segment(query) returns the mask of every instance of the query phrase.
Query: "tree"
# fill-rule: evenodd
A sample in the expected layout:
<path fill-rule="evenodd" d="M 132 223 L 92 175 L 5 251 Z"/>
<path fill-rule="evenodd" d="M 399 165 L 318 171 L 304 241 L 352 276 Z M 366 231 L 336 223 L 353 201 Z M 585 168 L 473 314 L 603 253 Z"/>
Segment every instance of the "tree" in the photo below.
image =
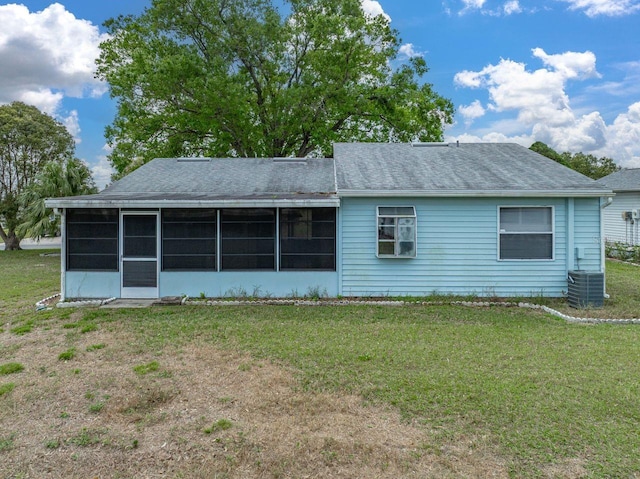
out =
<path fill-rule="evenodd" d="M 63 162 L 72 158 L 75 150 L 74 140 L 63 125 L 34 107 L 20 102 L 16 102 L 0 106 L 0 236 L 4 241 L 6 250 L 20 249 L 20 237 L 15 231 L 22 222 L 22 208 L 20 207 L 19 196 L 31 183 L 37 174 L 47 162 Z"/>
<path fill-rule="evenodd" d="M 598 179 L 608 175 L 620 169 L 613 159 L 606 157 L 597 157 L 593 155 L 580 152 L 573 154 L 569 152 L 559 153 L 554 150 L 542 142 L 536 142 L 531 145 L 530 149 L 539 153 L 580 173 L 593 179 Z"/>
<path fill-rule="evenodd" d="M 568 166 L 564 162 L 562 155 L 554 150 L 550 147 L 544 143 L 539 141 L 535 141 L 530 147 L 530 150 L 534 151 L 555 161 Z"/>
<path fill-rule="evenodd" d="M 90 169 L 80 160 L 74 158 L 61 162 L 52 161 L 45 164 L 41 170 L 37 173 L 34 179 L 19 196 L 19 204 L 23 209 L 22 215 L 23 221 L 16 229 L 16 234 L 20 237 L 39 238 L 47 234 L 54 234 L 60 229 L 60 222 L 59 217 L 54 215 L 52 209 L 45 207 L 45 198 L 72 196 L 97 193 L 97 188 L 92 178 Z"/>
<path fill-rule="evenodd" d="M 284 15 L 268 0 L 153 0 L 152 5 L 139 16 L 118 17 L 105 23 L 111 37 L 101 45 L 101 54 L 98 60 L 98 76 L 109 83 L 112 96 L 119 101 L 115 122 L 105 132 L 112 149 L 110 160 L 120 174 L 155 157 L 200 155 L 217 157 L 236 156 L 259 157 L 330 156 L 332 143 L 338 141 L 433 141 L 442 139 L 444 125 L 451 123 L 454 111 L 452 103 L 435 92 L 430 84 L 418 82 L 428 71 L 424 58 L 416 57 L 402 64 L 399 59 L 400 39 L 385 17 L 365 15 L 359 0 L 282 0 Z"/>

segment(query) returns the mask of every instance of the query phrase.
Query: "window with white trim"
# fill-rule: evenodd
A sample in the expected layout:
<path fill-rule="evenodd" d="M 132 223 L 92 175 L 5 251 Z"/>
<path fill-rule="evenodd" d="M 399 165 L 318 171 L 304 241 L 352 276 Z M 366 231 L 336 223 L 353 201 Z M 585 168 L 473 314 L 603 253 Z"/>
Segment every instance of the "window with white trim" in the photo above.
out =
<path fill-rule="evenodd" d="M 552 260 L 554 256 L 554 240 L 553 207 L 499 207 L 499 260 Z"/>
<path fill-rule="evenodd" d="M 377 228 L 378 232 L 377 247 L 377 256 L 385 258 L 411 258 L 416 256 L 416 243 L 417 235 L 415 207 L 411 206 L 405 207 L 387 207 L 379 206 L 377 209 Z"/>

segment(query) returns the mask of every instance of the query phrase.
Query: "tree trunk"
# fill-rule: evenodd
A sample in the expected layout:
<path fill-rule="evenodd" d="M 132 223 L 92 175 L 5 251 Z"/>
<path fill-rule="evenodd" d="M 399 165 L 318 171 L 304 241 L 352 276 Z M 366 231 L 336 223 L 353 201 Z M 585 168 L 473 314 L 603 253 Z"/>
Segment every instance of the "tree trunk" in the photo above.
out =
<path fill-rule="evenodd" d="M 15 232 L 10 232 L 6 235 L 7 236 L 3 238 L 5 243 L 5 251 L 10 250 L 21 250 L 20 243 L 20 238 L 16 236 Z"/>

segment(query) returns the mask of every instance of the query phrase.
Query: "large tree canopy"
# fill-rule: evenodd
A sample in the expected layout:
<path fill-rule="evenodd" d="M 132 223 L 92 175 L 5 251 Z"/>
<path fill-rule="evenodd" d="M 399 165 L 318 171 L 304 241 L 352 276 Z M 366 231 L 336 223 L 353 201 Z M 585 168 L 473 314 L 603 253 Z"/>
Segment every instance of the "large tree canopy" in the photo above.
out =
<path fill-rule="evenodd" d="M 620 169 L 613 159 L 606 157 L 597 157 L 593 155 L 580 152 L 576 153 L 564 152 L 560 154 L 544 143 L 539 141 L 532 144 L 530 149 L 585 175 L 593 179 L 598 179 L 608 175 Z"/>
<path fill-rule="evenodd" d="M 16 102 L 0 106 L 0 236 L 5 243 L 5 249 L 19 249 L 20 238 L 15 231 L 23 221 L 19 195 L 27 189 L 43 166 L 49 162 L 65 162 L 73 157 L 75 146 L 74 140 L 63 125 L 34 107 L 20 102 Z"/>
<path fill-rule="evenodd" d="M 118 100 L 117 117 L 106 133 L 109 142 L 114 148 L 109 158 L 118 172 L 122 173 L 153 158 L 197 155 L 212 156 L 284 157 L 288 156 L 331 155 L 331 143 L 338 141 L 441 141 L 444 126 L 452 120 L 453 104 L 433 91 L 432 85 L 419 82 L 428 70 L 425 61 L 418 57 L 405 62 L 399 60 L 399 38 L 385 17 L 365 15 L 359 0 L 282 0 L 280 10 L 269 0 L 153 0 L 152 5 L 139 16 L 118 17 L 105 23 L 112 38 L 102 44 L 98 67 L 98 76 L 109 83 L 112 96 Z"/>

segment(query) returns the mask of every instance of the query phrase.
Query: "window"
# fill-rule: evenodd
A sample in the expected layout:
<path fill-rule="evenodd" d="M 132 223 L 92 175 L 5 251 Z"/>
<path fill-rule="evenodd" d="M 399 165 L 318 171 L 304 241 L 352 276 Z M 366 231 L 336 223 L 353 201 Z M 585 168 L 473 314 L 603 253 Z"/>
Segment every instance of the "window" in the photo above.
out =
<path fill-rule="evenodd" d="M 221 214 L 222 270 L 275 270 L 275 209 L 222 209 Z"/>
<path fill-rule="evenodd" d="M 336 208 L 293 208 L 280 210 L 280 270 L 335 270 Z"/>
<path fill-rule="evenodd" d="M 162 211 L 162 271 L 207 271 L 216 270 L 216 240 L 217 218 L 216 210 L 206 209 L 167 209 Z"/>
<path fill-rule="evenodd" d="M 66 266 L 68 271 L 118 271 L 118 209 L 68 209 L 66 215 L 66 235 L 67 239 L 66 248 Z"/>
<path fill-rule="evenodd" d="M 378 207 L 377 224 L 378 233 L 377 250 L 378 257 L 401 258 L 408 258 L 416 256 L 416 218 L 415 207 Z"/>
<path fill-rule="evenodd" d="M 554 241 L 553 226 L 553 207 L 499 207 L 499 260 L 537 260 L 541 259 L 548 260 L 553 259 L 553 245 Z"/>

